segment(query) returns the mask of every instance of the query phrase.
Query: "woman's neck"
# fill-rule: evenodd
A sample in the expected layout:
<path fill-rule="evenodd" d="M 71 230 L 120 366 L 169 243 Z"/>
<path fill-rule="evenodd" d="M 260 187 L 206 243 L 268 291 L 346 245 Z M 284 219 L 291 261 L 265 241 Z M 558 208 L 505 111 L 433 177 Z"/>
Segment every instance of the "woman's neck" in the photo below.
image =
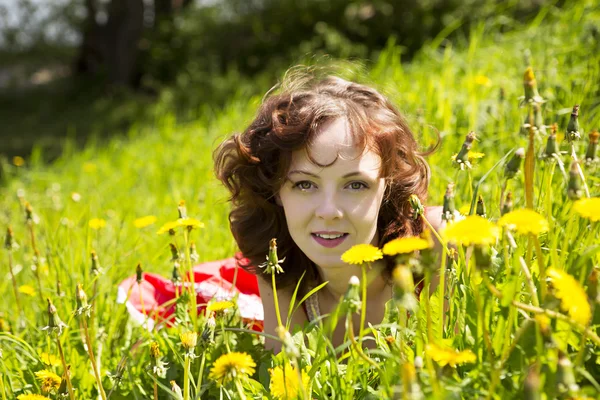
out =
<path fill-rule="evenodd" d="M 378 261 L 371 266 L 371 268 L 365 267 L 356 267 L 355 274 L 362 282 L 362 268 L 367 268 L 367 306 L 377 308 L 381 303 L 382 308 L 391 297 L 391 292 L 389 283 L 384 277 L 382 273 L 386 263 L 382 261 Z M 319 284 L 323 282 L 329 282 L 319 292 L 318 296 L 321 307 L 321 312 L 326 313 L 331 311 L 339 302 L 346 292 L 348 287 L 348 283 L 352 275 L 347 273 L 343 274 L 334 274 L 337 276 L 329 276 L 324 271 L 320 270 L 321 280 Z"/>

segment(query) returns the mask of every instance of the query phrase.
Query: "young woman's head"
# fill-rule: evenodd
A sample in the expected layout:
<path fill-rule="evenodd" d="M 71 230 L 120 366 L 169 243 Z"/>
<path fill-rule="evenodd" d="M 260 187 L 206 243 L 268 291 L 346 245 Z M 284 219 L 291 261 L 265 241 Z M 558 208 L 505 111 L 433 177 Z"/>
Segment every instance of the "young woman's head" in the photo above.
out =
<path fill-rule="evenodd" d="M 328 77 L 320 80 L 304 80 L 293 83 L 279 93 L 269 95 L 263 102 L 255 119 L 243 133 L 234 135 L 215 150 L 215 165 L 217 176 L 230 191 L 233 208 L 230 214 L 231 229 L 241 251 L 254 267 L 264 262 L 270 239 L 277 238 L 280 259 L 286 257 L 283 267 L 285 273 L 277 276 L 279 288 L 296 283 L 306 270 L 308 280 L 315 279 L 322 269 L 345 268 L 339 257 L 354 244 L 367 243 L 379 246 L 396 237 L 417 234 L 422 230 L 421 220 L 412 218 L 408 197 L 415 193 L 424 203 L 429 180 L 429 168 L 418 150 L 418 145 L 402 116 L 388 100 L 373 88 L 336 77 Z"/>

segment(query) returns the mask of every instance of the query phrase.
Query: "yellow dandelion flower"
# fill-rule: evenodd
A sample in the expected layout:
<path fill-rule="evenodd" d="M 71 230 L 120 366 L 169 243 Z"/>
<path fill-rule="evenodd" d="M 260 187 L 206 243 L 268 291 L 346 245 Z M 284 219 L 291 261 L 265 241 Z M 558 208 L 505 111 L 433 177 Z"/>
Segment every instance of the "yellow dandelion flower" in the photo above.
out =
<path fill-rule="evenodd" d="M 216 380 L 218 384 L 223 385 L 230 380 L 236 378 L 243 379 L 249 375 L 254 374 L 256 365 L 251 356 L 246 353 L 236 352 L 232 352 L 221 355 L 214 363 L 209 375 L 211 379 Z"/>
<path fill-rule="evenodd" d="M 577 280 L 564 271 L 550 267 L 547 271 L 547 276 L 550 279 L 555 290 L 555 297 L 561 300 L 561 308 L 568 313 L 571 318 L 583 325 L 587 325 L 591 318 L 591 312 L 590 307 L 586 293 Z"/>
<path fill-rule="evenodd" d="M 56 356 L 43 352 L 45 353 L 41 353 L 40 358 L 43 364 L 50 366 L 61 366 L 62 364 L 60 359 Z"/>
<path fill-rule="evenodd" d="M 23 157 L 18 156 L 14 156 L 13 159 L 13 164 L 18 167 L 20 167 L 24 165 L 25 163 L 25 161 Z"/>
<path fill-rule="evenodd" d="M 450 224 L 442 230 L 442 236 L 448 241 L 456 244 L 465 246 L 474 245 L 489 245 L 494 244 L 500 233 L 500 229 L 494 224 L 482 217 L 475 215 L 468 216 L 464 219 Z"/>
<path fill-rule="evenodd" d="M 197 333 L 192 331 L 186 331 L 188 332 L 183 332 L 179 334 L 182 346 L 187 350 L 194 349 L 197 343 Z"/>
<path fill-rule="evenodd" d="M 189 229 L 196 228 L 203 228 L 204 224 L 196 219 L 190 218 L 179 218 L 179 219 L 167 223 L 162 226 L 157 233 L 159 234 L 163 234 L 170 231 L 180 227 L 185 227 Z"/>
<path fill-rule="evenodd" d="M 146 227 L 155 223 L 157 219 L 158 218 L 152 215 L 148 215 L 140 218 L 135 219 L 133 223 L 136 228 L 142 228 Z"/>
<path fill-rule="evenodd" d="M 548 221 L 540 214 L 530 209 L 519 209 L 510 212 L 504 215 L 499 219 L 498 224 L 499 226 L 503 226 L 510 230 L 514 230 L 521 234 L 525 235 L 528 234 L 539 235 L 544 232 L 547 232 L 549 228 Z"/>
<path fill-rule="evenodd" d="M 469 161 L 475 160 L 476 159 L 480 159 L 484 157 L 485 155 L 485 153 L 469 151 L 467 153 L 467 157 Z M 458 154 L 459 153 L 457 153 L 452 156 L 451 157 L 452 161 L 455 161 Z"/>
<path fill-rule="evenodd" d="M 34 288 L 32 286 L 28 285 L 23 285 L 18 288 L 18 290 L 19 292 L 25 294 L 29 296 L 34 296 L 36 292 Z"/>
<path fill-rule="evenodd" d="M 98 230 L 106 226 L 106 222 L 104 219 L 98 218 L 94 218 L 90 220 L 89 220 L 88 224 L 91 229 Z"/>
<path fill-rule="evenodd" d="M 428 356 L 441 366 L 449 365 L 454 368 L 458 365 L 469 363 L 474 363 L 476 360 L 476 356 L 469 350 L 459 351 L 452 349 L 445 348 L 438 346 L 434 344 L 428 344 L 426 347 L 426 352 Z"/>
<path fill-rule="evenodd" d="M 576 201 L 573 206 L 575 211 L 581 215 L 581 217 L 589 219 L 592 221 L 600 221 L 600 212 L 597 210 L 600 210 L 600 197 L 596 197 L 594 198 L 587 198 L 581 199 Z"/>
<path fill-rule="evenodd" d="M 269 370 L 271 378 L 270 388 L 270 392 L 273 397 L 277 399 L 296 399 L 298 396 L 301 389 L 299 375 L 297 369 L 288 364 L 283 368 L 279 366 Z M 309 377 L 303 369 L 301 373 L 302 386 L 304 390 L 308 390 L 309 381 Z"/>
<path fill-rule="evenodd" d="M 460 214 L 465 215 L 465 216 L 469 214 L 470 210 L 470 205 L 468 204 L 464 204 L 466 205 L 461 206 L 458 210 Z"/>
<path fill-rule="evenodd" d="M 349 264 L 360 264 L 369 263 L 377 260 L 383 258 L 383 254 L 380 249 L 370 244 L 359 244 L 355 245 L 341 255 L 341 260 Z"/>
<path fill-rule="evenodd" d="M 208 310 L 217 313 L 222 313 L 231 308 L 236 304 L 231 301 L 214 301 L 216 302 L 211 302 L 207 307 Z"/>
<path fill-rule="evenodd" d="M 92 173 L 96 171 L 97 169 L 96 165 L 93 163 L 87 162 L 83 164 L 83 168 L 84 172 L 88 173 Z"/>
<path fill-rule="evenodd" d="M 492 82 L 491 82 L 490 78 L 484 75 L 477 75 L 474 77 L 474 81 L 477 85 L 486 86 L 491 86 Z"/>
<path fill-rule="evenodd" d="M 47 393 L 52 390 L 56 390 L 60 387 L 61 381 L 61 377 L 51 371 L 47 370 L 36 371 L 35 374 L 37 378 L 41 383 L 42 392 Z"/>
<path fill-rule="evenodd" d="M 433 247 L 431 241 L 418 237 L 403 237 L 401 238 L 397 238 L 385 244 L 383 248 L 383 254 L 391 256 L 401 254 L 411 253 L 412 252 L 425 249 Z"/>
<path fill-rule="evenodd" d="M 17 397 L 18 400 L 50 400 L 48 397 L 36 394 L 22 394 Z"/>

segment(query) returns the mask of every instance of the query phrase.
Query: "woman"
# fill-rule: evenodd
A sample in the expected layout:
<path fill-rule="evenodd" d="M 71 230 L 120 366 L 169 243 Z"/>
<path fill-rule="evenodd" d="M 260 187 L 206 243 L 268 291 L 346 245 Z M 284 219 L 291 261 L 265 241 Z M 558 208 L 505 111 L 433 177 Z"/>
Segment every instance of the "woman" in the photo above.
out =
<path fill-rule="evenodd" d="M 241 266 L 259 276 L 258 283 L 264 310 L 264 331 L 273 335 L 277 326 L 271 278 L 255 267 L 263 263 L 272 237 L 277 239 L 278 251 L 284 273 L 276 275 L 277 293 L 281 316 L 285 319 L 293 292 L 302 274 L 306 273 L 299 290 L 303 294 L 323 282 L 329 283 L 309 300 L 312 306 L 293 314 L 291 326 L 302 326 L 308 321 L 333 310 L 346 290 L 350 277 L 360 275 L 360 267 L 343 263 L 340 256 L 355 244 L 369 243 L 379 247 L 397 237 L 421 234 L 423 227 L 423 220 L 414 218 L 407 198 L 414 193 L 424 204 L 430 176 L 429 169 L 408 126 L 399 112 L 385 97 L 373 88 L 334 77 L 319 80 L 314 77 L 292 78 L 285 80 L 279 93 L 269 95 L 263 102 L 254 120 L 243 133 L 233 135 L 215 151 L 215 168 L 217 176 L 231 192 L 232 210 L 230 214 L 230 224 L 233 235 L 242 253 L 250 261 Z M 367 323 L 376 324 L 382 321 L 385 303 L 393 296 L 389 277 L 394 264 L 392 258 L 376 262 L 369 277 L 367 300 Z M 435 227 L 441 222 L 441 207 L 426 209 L 426 216 Z M 343 343 L 344 325 L 339 324 L 333 338 L 334 345 Z M 278 343 L 267 339 L 266 348 L 279 349 Z M 354 331 L 358 333 L 360 322 L 356 315 Z"/>

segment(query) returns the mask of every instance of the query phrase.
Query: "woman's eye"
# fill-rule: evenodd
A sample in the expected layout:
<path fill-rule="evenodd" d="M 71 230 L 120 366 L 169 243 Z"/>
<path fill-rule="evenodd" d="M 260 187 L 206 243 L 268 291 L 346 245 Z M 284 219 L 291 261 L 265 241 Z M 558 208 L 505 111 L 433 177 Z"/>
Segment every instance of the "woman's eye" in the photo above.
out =
<path fill-rule="evenodd" d="M 299 189 L 302 190 L 308 190 L 312 188 L 312 183 L 308 181 L 300 181 L 295 184 L 294 187 Z"/>
<path fill-rule="evenodd" d="M 359 190 L 365 188 L 367 188 L 367 185 L 361 182 L 353 182 L 349 185 L 351 189 L 355 190 Z"/>

